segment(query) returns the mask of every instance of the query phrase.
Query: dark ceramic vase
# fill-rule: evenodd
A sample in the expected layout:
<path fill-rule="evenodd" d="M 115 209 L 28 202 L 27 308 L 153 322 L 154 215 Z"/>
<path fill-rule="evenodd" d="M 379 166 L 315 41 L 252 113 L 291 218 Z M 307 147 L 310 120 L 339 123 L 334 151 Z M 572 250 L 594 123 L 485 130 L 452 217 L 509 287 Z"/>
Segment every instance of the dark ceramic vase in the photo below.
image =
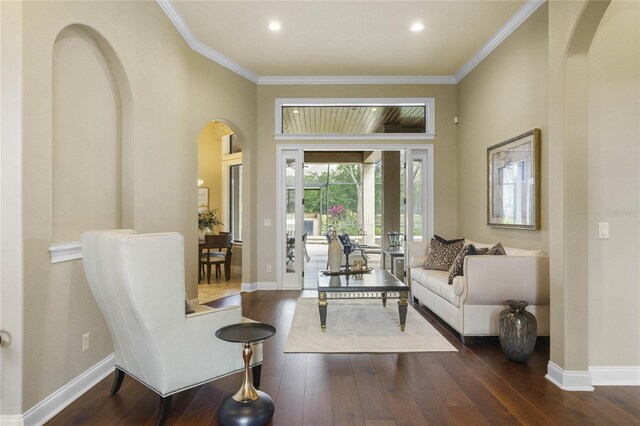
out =
<path fill-rule="evenodd" d="M 537 336 L 537 320 L 533 314 L 525 310 L 529 302 L 518 300 L 506 300 L 509 307 L 501 312 L 499 318 L 499 340 L 503 351 L 511 361 L 525 362 L 531 355 L 535 347 Z"/>

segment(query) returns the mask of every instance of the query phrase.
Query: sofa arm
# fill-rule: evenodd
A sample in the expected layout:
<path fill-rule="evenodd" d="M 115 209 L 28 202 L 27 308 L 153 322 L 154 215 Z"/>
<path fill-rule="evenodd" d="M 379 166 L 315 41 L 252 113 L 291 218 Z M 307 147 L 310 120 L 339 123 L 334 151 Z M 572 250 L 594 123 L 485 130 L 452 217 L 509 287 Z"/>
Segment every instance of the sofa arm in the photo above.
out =
<path fill-rule="evenodd" d="M 464 263 L 465 290 L 462 298 L 465 305 L 498 305 L 505 304 L 507 299 L 525 300 L 531 305 L 549 305 L 549 256 L 487 256 L 480 255 L 476 256 L 466 256 Z"/>
<path fill-rule="evenodd" d="M 425 256 L 426 248 L 426 242 L 411 242 L 409 265 L 410 268 L 421 267 L 423 266 L 426 259 L 426 254 Z"/>

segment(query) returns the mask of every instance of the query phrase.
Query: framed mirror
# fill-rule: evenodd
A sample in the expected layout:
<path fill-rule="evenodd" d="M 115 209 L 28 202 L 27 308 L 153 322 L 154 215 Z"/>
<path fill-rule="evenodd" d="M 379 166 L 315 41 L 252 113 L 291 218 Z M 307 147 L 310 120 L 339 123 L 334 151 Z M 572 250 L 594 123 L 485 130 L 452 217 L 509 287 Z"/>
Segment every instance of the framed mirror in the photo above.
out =
<path fill-rule="evenodd" d="M 488 148 L 487 152 L 488 182 L 487 188 L 488 226 L 532 230 L 537 230 L 539 226 L 539 213 L 540 133 L 540 129 L 535 129 Z"/>

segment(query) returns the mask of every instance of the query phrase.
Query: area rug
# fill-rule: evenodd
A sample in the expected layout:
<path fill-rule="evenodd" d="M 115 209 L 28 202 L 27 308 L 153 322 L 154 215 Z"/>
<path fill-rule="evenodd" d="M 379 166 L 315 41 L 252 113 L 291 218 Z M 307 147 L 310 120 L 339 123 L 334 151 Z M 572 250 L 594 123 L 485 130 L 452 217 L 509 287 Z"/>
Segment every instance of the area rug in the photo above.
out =
<path fill-rule="evenodd" d="M 382 306 L 382 300 L 329 300 L 328 304 L 326 332 L 321 332 L 317 298 L 299 298 L 297 304 L 284 352 L 291 353 L 388 353 L 411 352 L 458 352 L 453 346 L 409 304 L 408 308 L 405 332 L 400 331 L 397 300 L 389 300 L 386 307 Z"/>

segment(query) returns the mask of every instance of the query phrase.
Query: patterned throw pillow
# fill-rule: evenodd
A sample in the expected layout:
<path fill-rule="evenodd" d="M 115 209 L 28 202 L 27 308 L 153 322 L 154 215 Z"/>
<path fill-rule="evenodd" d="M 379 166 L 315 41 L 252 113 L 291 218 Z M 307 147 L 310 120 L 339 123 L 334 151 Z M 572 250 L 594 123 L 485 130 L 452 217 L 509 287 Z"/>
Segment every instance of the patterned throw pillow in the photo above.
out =
<path fill-rule="evenodd" d="M 461 251 L 464 245 L 464 238 L 453 240 L 446 240 L 436 235 L 430 241 L 429 248 L 429 252 L 423 268 L 448 271 L 459 252 Z"/>
<path fill-rule="evenodd" d="M 504 248 L 500 242 L 495 245 L 489 249 L 486 255 L 506 255 L 506 252 Z"/>
<path fill-rule="evenodd" d="M 455 277 L 463 275 L 463 271 L 464 261 L 465 257 L 469 255 L 476 255 L 478 254 L 477 250 L 474 245 L 470 244 L 463 247 L 461 251 L 459 252 L 449 270 L 449 275 L 448 282 L 451 286 Z"/>
<path fill-rule="evenodd" d="M 485 248 L 476 248 L 477 255 L 485 255 L 489 252 L 489 248 L 487 247 L 483 247 Z"/>

